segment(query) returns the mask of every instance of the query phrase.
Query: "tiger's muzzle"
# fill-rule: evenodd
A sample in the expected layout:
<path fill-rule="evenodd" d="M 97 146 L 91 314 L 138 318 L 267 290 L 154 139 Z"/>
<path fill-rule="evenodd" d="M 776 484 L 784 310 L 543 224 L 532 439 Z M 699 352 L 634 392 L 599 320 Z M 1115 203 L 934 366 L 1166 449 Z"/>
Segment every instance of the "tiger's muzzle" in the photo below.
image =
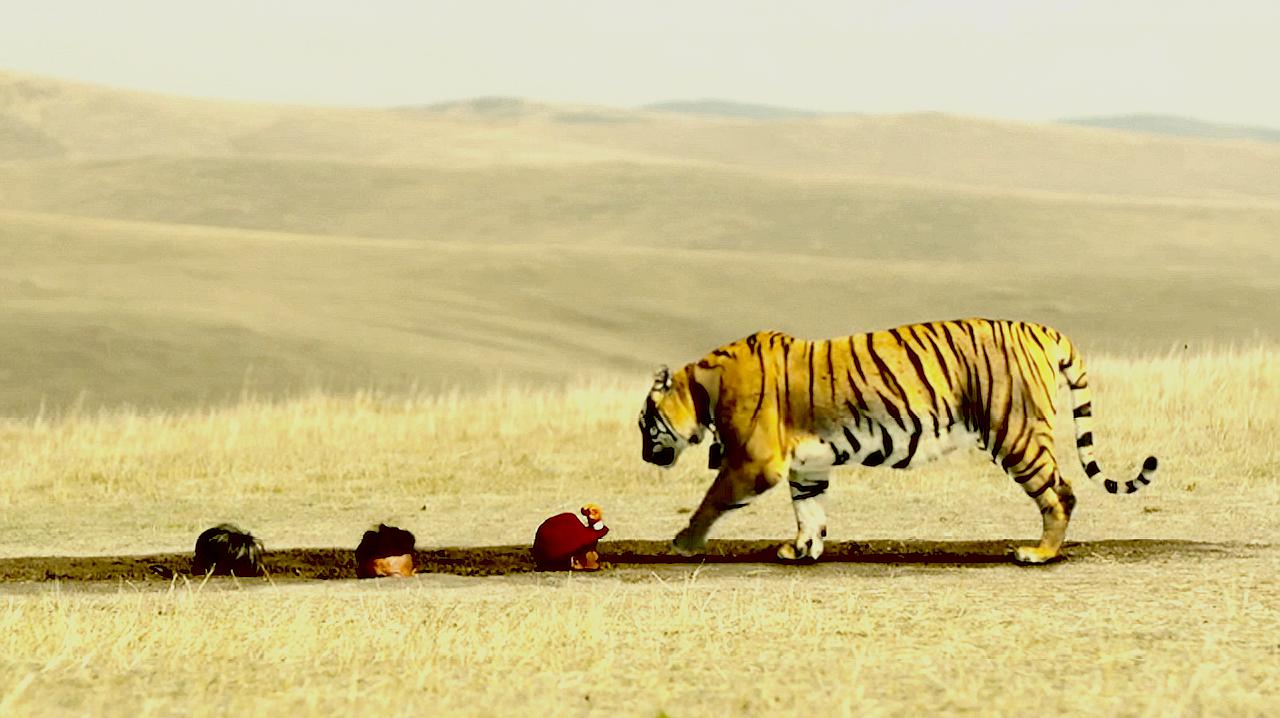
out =
<path fill-rule="evenodd" d="M 647 462 L 662 467 L 671 467 L 675 462 L 677 453 L 674 448 L 659 445 L 655 445 L 645 442 L 642 449 L 642 458 Z"/>

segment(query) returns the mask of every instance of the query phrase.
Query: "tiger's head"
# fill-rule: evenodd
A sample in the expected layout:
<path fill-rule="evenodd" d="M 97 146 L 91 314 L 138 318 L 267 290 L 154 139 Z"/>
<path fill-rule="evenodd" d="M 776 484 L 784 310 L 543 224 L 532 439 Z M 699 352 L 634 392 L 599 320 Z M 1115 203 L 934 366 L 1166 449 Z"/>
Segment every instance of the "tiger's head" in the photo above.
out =
<path fill-rule="evenodd" d="M 642 441 L 642 456 L 645 461 L 666 468 L 673 466 L 687 446 L 700 443 L 711 423 L 707 392 L 683 370 L 674 374 L 664 365 L 654 374 L 654 382 L 647 396 L 638 420 Z"/>

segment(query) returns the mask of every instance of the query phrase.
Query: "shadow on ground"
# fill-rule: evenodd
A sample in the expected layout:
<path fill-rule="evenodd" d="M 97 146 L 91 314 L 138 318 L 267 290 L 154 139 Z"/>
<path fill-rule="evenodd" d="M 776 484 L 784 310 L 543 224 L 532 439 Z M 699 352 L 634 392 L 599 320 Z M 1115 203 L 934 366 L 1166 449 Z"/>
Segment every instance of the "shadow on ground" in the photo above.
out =
<path fill-rule="evenodd" d="M 162 581 L 174 575 L 190 572 L 190 553 L 129 556 L 0 558 L 0 583 L 43 581 Z M 1011 540 L 979 541 L 878 540 L 862 542 L 829 542 L 821 564 L 929 564 L 943 566 L 1008 563 L 1008 547 L 1020 543 Z M 600 545 L 601 559 L 618 568 L 681 564 L 779 564 L 774 555 L 780 540 L 712 540 L 704 557 L 683 557 L 672 553 L 666 541 L 623 541 L 606 541 Z M 1067 543 L 1064 552 L 1068 560 L 1130 562 L 1172 557 L 1229 557 L 1243 555 L 1258 545 L 1151 539 L 1126 539 Z M 528 545 L 425 548 L 416 552 L 418 572 L 472 576 L 493 576 L 535 571 Z M 271 577 L 318 580 L 355 578 L 356 561 L 353 549 L 325 548 L 268 550 L 264 559 Z"/>

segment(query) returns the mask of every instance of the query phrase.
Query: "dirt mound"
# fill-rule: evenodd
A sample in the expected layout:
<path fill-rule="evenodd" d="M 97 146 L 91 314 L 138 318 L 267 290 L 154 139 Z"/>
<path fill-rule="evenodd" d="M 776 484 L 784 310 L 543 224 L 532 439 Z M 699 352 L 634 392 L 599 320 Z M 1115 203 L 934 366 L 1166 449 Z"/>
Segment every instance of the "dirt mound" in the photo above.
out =
<path fill-rule="evenodd" d="M 187 552 L 133 556 L 31 557 L 0 559 L 0 583 L 54 581 L 161 581 L 178 574 L 189 574 L 191 557 Z M 1015 541 L 958 541 L 882 540 L 874 541 L 829 543 L 820 564 L 920 564 L 951 565 L 1008 563 L 1007 550 Z M 601 559 L 618 568 L 681 564 L 778 564 L 775 553 L 779 540 L 711 540 L 706 556 L 684 557 L 672 553 L 666 541 L 611 541 L 600 544 Z M 453 547 L 419 550 L 416 554 L 419 573 L 438 573 L 468 576 L 489 576 L 533 572 L 535 568 L 528 545 Z M 1074 560 L 1138 561 L 1182 555 L 1241 555 L 1247 547 L 1242 545 L 1146 539 L 1067 543 L 1065 555 Z M 304 548 L 267 551 L 264 562 L 272 579 L 332 580 L 356 577 L 355 550 L 334 548 Z"/>

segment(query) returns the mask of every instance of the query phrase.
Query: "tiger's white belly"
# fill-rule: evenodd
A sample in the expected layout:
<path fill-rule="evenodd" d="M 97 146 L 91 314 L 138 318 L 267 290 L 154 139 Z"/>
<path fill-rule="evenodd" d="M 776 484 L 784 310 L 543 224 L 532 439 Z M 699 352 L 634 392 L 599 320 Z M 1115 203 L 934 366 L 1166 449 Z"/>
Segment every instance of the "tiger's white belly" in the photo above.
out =
<path fill-rule="evenodd" d="M 886 466 L 894 468 L 903 468 L 931 461 L 962 446 L 973 446 L 977 438 L 961 425 L 941 427 L 936 434 L 930 426 L 916 433 L 911 425 L 904 429 L 894 424 L 884 424 L 863 418 L 859 421 L 852 420 L 829 427 L 819 436 L 802 439 L 792 449 L 792 470 L 799 472 L 815 472 L 842 465 Z"/>

